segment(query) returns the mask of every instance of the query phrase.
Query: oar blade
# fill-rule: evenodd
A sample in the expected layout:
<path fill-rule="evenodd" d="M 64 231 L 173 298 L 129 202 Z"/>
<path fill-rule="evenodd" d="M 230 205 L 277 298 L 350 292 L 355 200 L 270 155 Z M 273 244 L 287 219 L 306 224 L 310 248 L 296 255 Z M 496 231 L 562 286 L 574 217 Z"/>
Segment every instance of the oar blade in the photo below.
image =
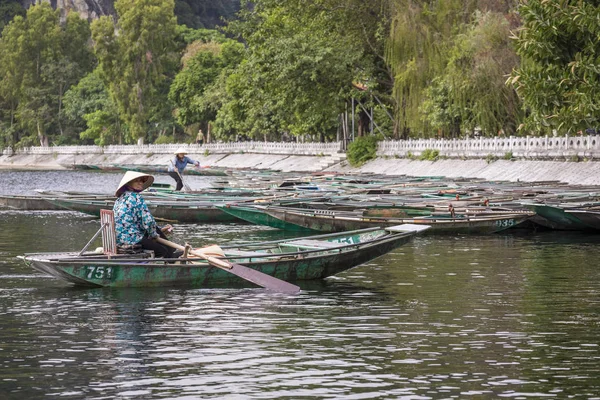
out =
<path fill-rule="evenodd" d="M 264 273 L 242 265 L 232 263 L 229 272 L 246 280 L 268 289 L 284 293 L 293 294 L 300 291 L 300 287 L 283 280 L 276 278 Z"/>

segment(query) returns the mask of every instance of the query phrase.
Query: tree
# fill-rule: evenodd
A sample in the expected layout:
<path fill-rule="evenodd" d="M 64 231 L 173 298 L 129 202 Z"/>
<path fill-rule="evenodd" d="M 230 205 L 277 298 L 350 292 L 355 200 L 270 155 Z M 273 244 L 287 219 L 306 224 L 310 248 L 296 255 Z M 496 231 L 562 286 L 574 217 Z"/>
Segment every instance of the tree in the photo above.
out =
<path fill-rule="evenodd" d="M 253 2 L 254 6 L 241 13 L 242 21 L 230 24 L 229 32 L 238 34 L 247 44 L 247 53 L 245 59 L 229 77 L 225 85 L 227 97 L 217 115 L 216 126 L 219 134 L 224 135 L 239 132 L 258 138 L 268 134 L 277 137 L 285 132 L 295 135 L 309 134 L 319 137 L 335 135 L 338 123 L 338 118 L 353 90 L 352 82 L 358 77 L 365 75 L 365 69 L 361 69 L 364 52 L 363 41 L 357 41 L 355 36 L 345 34 L 342 28 L 347 20 L 344 8 L 335 9 L 333 1 L 306 2 L 261 0 Z M 344 2 L 337 1 L 338 6 Z"/>
<path fill-rule="evenodd" d="M 99 71 L 95 70 L 83 78 L 65 94 L 64 101 L 64 112 L 65 119 L 74 130 L 78 132 L 81 139 L 88 140 L 93 140 L 96 145 L 104 145 L 121 142 L 123 134 L 116 106 L 112 101 L 104 84 L 99 75 Z"/>
<path fill-rule="evenodd" d="M 28 143 L 33 143 L 32 136 L 37 136 L 40 144 L 47 146 L 51 138 L 59 140 L 63 133 L 61 121 L 61 112 L 63 96 L 66 90 L 82 76 L 90 70 L 93 62 L 87 43 L 89 39 L 89 28 L 86 21 L 82 20 L 77 14 L 69 14 L 64 24 L 60 24 L 58 11 L 53 11 L 48 3 L 40 3 L 29 8 L 25 18 L 18 16 L 5 28 L 0 44 L 0 51 L 3 57 L 0 63 L 0 71 L 2 78 L 0 93 L 4 107 L 3 114 L 10 114 L 10 121 L 16 123 L 23 131 L 23 138 Z"/>
<path fill-rule="evenodd" d="M 493 135 L 502 130 L 507 134 L 514 134 L 521 117 L 521 104 L 513 88 L 506 85 L 506 78 L 518 64 L 519 60 L 510 43 L 510 28 L 508 20 L 502 13 L 492 12 L 478 12 L 473 14 L 474 20 L 463 32 L 454 37 L 452 46 L 449 50 L 447 64 L 433 80 L 424 93 L 424 100 L 420 109 L 423 119 L 427 120 L 430 126 L 441 135 L 456 137 L 465 131 L 480 129 L 484 134 Z"/>
<path fill-rule="evenodd" d="M 205 131 L 209 133 L 209 124 L 215 119 L 216 113 L 221 105 L 219 96 L 215 96 L 215 92 L 220 92 L 217 81 L 221 76 L 226 77 L 230 70 L 238 65 L 243 56 L 243 45 L 232 40 L 227 40 L 222 44 L 212 42 L 204 43 L 200 41 L 193 42 L 188 48 L 182 59 L 183 67 L 172 83 L 169 94 L 170 101 L 177 106 L 175 112 L 177 122 L 184 126 L 196 125 L 200 124 Z"/>
<path fill-rule="evenodd" d="M 176 48 L 174 40 L 176 35 L 176 20 L 173 12 L 174 4 L 173 0 L 117 0 L 115 7 L 119 18 L 116 27 L 110 17 L 102 17 L 91 25 L 95 52 L 99 60 L 101 76 L 106 85 L 113 100 L 118 107 L 120 117 L 128 126 L 128 140 L 143 138 L 150 129 L 150 123 L 154 116 L 165 114 L 165 97 L 170 81 L 169 73 L 173 70 L 173 52 Z"/>
<path fill-rule="evenodd" d="M 515 28 L 514 1 L 505 2 L 444 0 L 433 2 L 422 0 L 391 0 L 394 15 L 386 59 L 395 75 L 394 94 L 399 107 L 395 116 L 405 138 L 409 136 L 457 135 L 466 130 L 480 127 L 489 134 L 496 134 L 501 128 L 513 132 L 520 119 L 520 103 L 513 90 L 505 86 L 506 77 L 519 62 L 509 40 L 510 29 Z"/>
<path fill-rule="evenodd" d="M 523 100 L 527 117 L 523 125 L 524 130 L 539 133 L 548 133 L 553 129 L 569 132 L 600 126 L 600 76 L 598 68 L 600 57 L 600 43 L 598 39 L 600 28 L 597 21 L 600 16 L 600 6 L 597 1 L 557 2 L 531 0 L 520 4 L 518 10 L 524 24 L 516 35 L 516 49 L 522 60 L 520 68 L 515 70 L 510 80 Z"/>

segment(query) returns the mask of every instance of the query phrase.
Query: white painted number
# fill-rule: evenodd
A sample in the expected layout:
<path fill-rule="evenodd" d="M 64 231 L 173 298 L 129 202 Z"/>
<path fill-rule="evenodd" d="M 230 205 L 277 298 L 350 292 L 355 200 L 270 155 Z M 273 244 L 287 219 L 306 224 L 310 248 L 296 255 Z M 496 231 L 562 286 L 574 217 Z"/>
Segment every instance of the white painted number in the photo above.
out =
<path fill-rule="evenodd" d="M 87 279 L 113 279 L 113 267 L 109 266 L 87 266 Z"/>
<path fill-rule="evenodd" d="M 496 226 L 506 228 L 511 227 L 516 224 L 515 223 L 514 219 L 508 219 L 504 220 L 500 220 L 496 221 Z"/>

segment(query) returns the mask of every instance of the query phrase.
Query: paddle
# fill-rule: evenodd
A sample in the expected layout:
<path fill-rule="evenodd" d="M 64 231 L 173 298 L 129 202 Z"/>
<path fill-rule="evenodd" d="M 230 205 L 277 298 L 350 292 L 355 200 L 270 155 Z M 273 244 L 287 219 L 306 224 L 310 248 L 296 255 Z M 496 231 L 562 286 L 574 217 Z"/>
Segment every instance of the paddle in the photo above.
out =
<path fill-rule="evenodd" d="M 193 250 L 189 250 L 190 253 L 204 259 L 209 262 L 212 266 L 220 268 L 241 278 L 271 290 L 286 293 L 297 293 L 300 289 L 299 287 L 290 283 L 245 266 L 239 264 L 231 263 L 226 260 L 207 255 L 201 252 Z M 158 242 L 173 248 L 181 250 L 185 252 L 185 247 L 178 244 L 162 238 L 157 238 Z"/>

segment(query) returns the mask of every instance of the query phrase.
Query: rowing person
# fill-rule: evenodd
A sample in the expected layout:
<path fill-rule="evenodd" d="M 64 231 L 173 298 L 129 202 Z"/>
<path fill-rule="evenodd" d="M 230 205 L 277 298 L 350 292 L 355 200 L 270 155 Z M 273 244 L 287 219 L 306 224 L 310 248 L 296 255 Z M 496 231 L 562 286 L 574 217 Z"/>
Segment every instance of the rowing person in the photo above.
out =
<path fill-rule="evenodd" d="M 113 208 L 115 220 L 116 240 L 117 246 L 122 249 L 138 249 L 153 250 L 156 257 L 174 258 L 174 249 L 157 242 L 156 238 L 161 237 L 166 238 L 165 233 L 171 232 L 173 227 L 169 224 L 159 229 L 141 193 L 153 183 L 155 177 L 139 172 L 127 171 L 120 182 L 115 194 L 117 198 Z"/>
<path fill-rule="evenodd" d="M 194 160 L 186 156 L 187 152 L 183 147 L 181 147 L 175 151 L 175 157 L 171 159 L 168 168 L 168 172 L 171 177 L 176 181 L 176 191 L 180 191 L 184 187 L 182 176 L 184 170 L 188 164 L 193 164 L 199 169 L 200 165 L 199 161 Z"/>

